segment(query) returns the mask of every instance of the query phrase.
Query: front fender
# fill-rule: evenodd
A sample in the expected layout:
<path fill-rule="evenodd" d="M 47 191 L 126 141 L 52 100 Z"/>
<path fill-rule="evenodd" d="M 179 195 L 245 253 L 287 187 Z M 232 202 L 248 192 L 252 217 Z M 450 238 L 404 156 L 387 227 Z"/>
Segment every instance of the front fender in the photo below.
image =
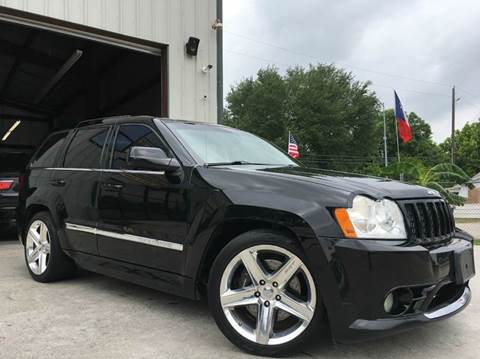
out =
<path fill-rule="evenodd" d="M 325 295 L 332 288 L 338 287 L 337 280 L 331 266 L 331 260 L 330 255 L 336 239 L 326 238 L 320 239 L 308 222 L 297 214 L 272 208 L 232 204 L 218 210 L 215 216 L 209 220 L 205 219 L 209 224 L 206 230 L 199 232 L 195 240 L 188 248 L 185 275 L 194 279 L 198 285 L 201 281 L 201 276 L 205 267 L 209 270 L 212 262 L 206 263 L 210 249 L 215 248 L 219 251 L 224 246 L 232 239 L 236 237 L 236 235 L 222 242 L 219 250 L 215 246 L 217 241 L 223 241 L 216 235 L 221 227 L 241 225 L 244 232 L 254 229 L 265 228 L 272 228 L 288 233 L 298 241 L 306 256 L 315 277 L 320 286 L 319 293 L 328 313 L 336 312 L 338 308 L 336 295 Z M 324 213 L 324 220 L 328 221 L 331 217 L 329 213 Z M 316 214 L 320 220 L 322 214 Z M 312 209 L 310 213 L 314 214 Z"/>
<path fill-rule="evenodd" d="M 292 196 L 287 192 L 272 192 L 254 191 L 232 190 L 225 190 L 224 192 L 231 202 L 235 204 L 235 208 L 250 207 L 256 208 L 258 213 L 263 213 L 263 217 L 268 219 L 270 214 L 275 213 L 288 213 L 292 218 L 296 217 L 305 222 L 317 236 L 339 238 L 342 234 L 338 225 L 331 214 L 330 210 L 326 207 L 308 197 L 302 197 Z"/>

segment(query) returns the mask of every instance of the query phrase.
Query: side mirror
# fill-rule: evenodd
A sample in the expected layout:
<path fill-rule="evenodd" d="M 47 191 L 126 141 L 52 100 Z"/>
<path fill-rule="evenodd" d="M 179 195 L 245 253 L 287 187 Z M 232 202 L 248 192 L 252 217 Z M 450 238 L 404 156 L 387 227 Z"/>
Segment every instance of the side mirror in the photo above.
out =
<path fill-rule="evenodd" d="M 127 166 L 131 169 L 159 171 L 174 172 L 182 167 L 176 158 L 168 158 L 164 151 L 159 148 L 151 147 L 132 147 L 129 152 L 129 155 L 127 161 Z"/>

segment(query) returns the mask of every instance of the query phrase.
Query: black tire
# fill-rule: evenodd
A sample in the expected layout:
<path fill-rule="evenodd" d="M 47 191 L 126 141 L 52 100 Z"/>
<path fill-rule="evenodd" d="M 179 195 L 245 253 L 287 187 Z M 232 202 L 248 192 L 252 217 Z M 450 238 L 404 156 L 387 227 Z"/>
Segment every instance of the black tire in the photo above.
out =
<path fill-rule="evenodd" d="M 27 268 L 32 278 L 36 281 L 44 283 L 52 282 L 64 279 L 72 276 L 76 270 L 76 266 L 73 260 L 64 253 L 59 242 L 56 227 L 49 213 L 47 212 L 39 212 L 32 217 L 28 223 L 28 226 L 24 234 L 23 242 L 24 244 L 24 255 Z M 50 253 L 46 270 L 41 274 L 35 274 L 30 267 L 27 257 L 27 234 L 32 225 L 35 221 L 42 221 L 47 226 L 50 239 Z"/>
<path fill-rule="evenodd" d="M 319 292 L 320 290 L 316 276 L 312 270 L 305 255 L 302 250 L 296 242 L 280 233 L 264 230 L 255 230 L 240 235 L 227 244 L 218 255 L 214 263 L 210 272 L 208 286 L 208 299 L 211 312 L 219 328 L 228 339 L 234 344 L 245 351 L 252 354 L 272 357 L 279 356 L 284 356 L 298 351 L 299 347 L 309 342 L 314 336 L 325 335 L 325 325 L 326 319 L 324 307 Z M 306 329 L 298 336 L 292 340 L 283 344 L 273 345 L 263 345 L 247 339 L 236 331 L 229 322 L 224 314 L 220 299 L 220 295 L 221 279 L 227 266 L 234 257 L 245 249 L 260 245 L 267 245 L 270 244 L 286 249 L 301 259 L 312 276 L 315 284 L 316 298 L 316 305 L 313 318 Z"/>

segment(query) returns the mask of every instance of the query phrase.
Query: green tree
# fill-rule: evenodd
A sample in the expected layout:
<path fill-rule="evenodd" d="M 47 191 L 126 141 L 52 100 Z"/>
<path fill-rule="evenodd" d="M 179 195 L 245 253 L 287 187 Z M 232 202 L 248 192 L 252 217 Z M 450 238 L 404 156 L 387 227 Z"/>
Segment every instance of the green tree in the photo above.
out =
<path fill-rule="evenodd" d="M 301 159 L 307 165 L 341 170 L 363 172 L 374 174 L 382 170 L 374 167 L 383 164 L 383 117 L 376 94 L 369 89 L 369 82 L 356 81 L 352 74 L 334 66 L 320 64 L 306 68 L 298 67 L 290 68 L 283 76 L 274 66 L 258 71 L 256 78 L 247 78 L 232 88 L 227 97 L 227 105 L 225 113 L 225 124 L 251 132 L 273 142 L 282 149 L 286 149 L 288 138 L 288 131 L 292 131 L 300 147 Z M 430 125 L 414 113 L 409 113 L 409 120 L 413 130 L 413 139 L 407 144 L 400 143 L 402 160 L 416 159 L 429 166 L 445 161 L 445 157 L 439 147 L 433 141 Z M 386 110 L 387 126 L 388 152 L 391 164 L 395 161 L 397 152 L 394 110 Z"/>
<path fill-rule="evenodd" d="M 244 80 L 232 89 L 227 96 L 227 108 L 225 112 L 225 124 L 234 127 L 251 132 L 270 141 L 283 148 L 286 146 L 287 136 L 286 124 L 287 120 L 286 101 L 286 85 L 285 81 L 274 67 L 270 67 L 266 69 L 259 70 L 256 79 L 249 78 Z"/>
<path fill-rule="evenodd" d="M 288 125 L 303 146 L 303 155 L 305 160 L 316 162 L 321 159 L 323 167 L 329 167 L 339 169 L 353 169 L 369 157 L 377 155 L 376 141 L 366 140 L 379 136 L 376 124 L 379 117 L 379 103 L 375 95 L 368 89 L 369 83 L 355 81 L 352 74 L 331 65 L 317 65 L 305 69 L 298 67 L 288 70 L 286 77 L 288 100 L 287 106 L 288 114 Z M 325 156 L 329 156 L 329 162 L 325 162 Z"/>
<path fill-rule="evenodd" d="M 480 172 L 480 124 L 479 122 L 471 124 L 467 123 L 462 129 L 455 132 L 456 146 L 456 164 L 463 168 L 468 175 L 473 176 L 479 172 Z M 440 146 L 444 156 L 450 159 L 451 153 L 451 140 L 449 136 Z"/>
<path fill-rule="evenodd" d="M 283 77 L 276 68 L 269 68 L 259 71 L 256 79 L 248 78 L 232 88 L 227 98 L 226 124 L 254 133 L 273 142 L 282 148 L 286 148 L 288 131 L 292 131 L 299 145 L 303 160 L 308 164 L 339 169 L 351 169 L 361 166 L 365 158 L 378 155 L 375 141 L 367 140 L 381 135 L 378 131 L 376 124 L 379 118 L 379 105 L 374 93 L 368 89 L 369 83 L 355 81 L 351 74 L 332 65 L 316 65 L 306 69 L 298 67 L 289 69 Z M 356 158 L 350 162 L 344 158 Z"/>

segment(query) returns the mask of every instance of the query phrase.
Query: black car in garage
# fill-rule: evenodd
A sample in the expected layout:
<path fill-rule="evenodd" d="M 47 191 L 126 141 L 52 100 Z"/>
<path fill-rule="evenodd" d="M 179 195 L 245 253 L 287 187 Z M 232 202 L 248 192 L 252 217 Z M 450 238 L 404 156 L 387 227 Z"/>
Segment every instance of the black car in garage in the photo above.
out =
<path fill-rule="evenodd" d="M 456 228 L 451 209 L 436 191 L 385 179 L 365 177 L 308 168 L 293 160 L 265 141 L 246 132 L 217 125 L 154 118 L 126 116 L 83 122 L 73 130 L 54 134 L 43 144 L 30 162 L 20 193 L 18 216 L 18 235 L 25 248 L 26 265 L 32 277 L 41 283 L 59 280 L 72 274 L 76 266 L 193 299 L 207 296 L 213 316 L 225 336 L 238 346 L 252 353 L 275 356 L 293 351 L 306 341 L 319 335 L 321 323 L 328 323 L 335 341 L 352 342 L 394 333 L 456 314 L 468 305 L 471 295 L 468 284 L 474 273 L 472 237 Z"/>
<path fill-rule="evenodd" d="M 16 209 L 18 202 L 18 192 L 21 178 L 20 174 L 24 169 L 31 156 L 31 153 L 25 152 L 13 152 L 0 152 L 0 239 L 4 238 L 4 235 L 14 233 L 15 229 Z"/>
<path fill-rule="evenodd" d="M 15 221 L 15 213 L 18 201 L 18 185 L 19 173 L 5 172 L 0 172 L 0 229 L 10 229 L 14 227 Z"/>

